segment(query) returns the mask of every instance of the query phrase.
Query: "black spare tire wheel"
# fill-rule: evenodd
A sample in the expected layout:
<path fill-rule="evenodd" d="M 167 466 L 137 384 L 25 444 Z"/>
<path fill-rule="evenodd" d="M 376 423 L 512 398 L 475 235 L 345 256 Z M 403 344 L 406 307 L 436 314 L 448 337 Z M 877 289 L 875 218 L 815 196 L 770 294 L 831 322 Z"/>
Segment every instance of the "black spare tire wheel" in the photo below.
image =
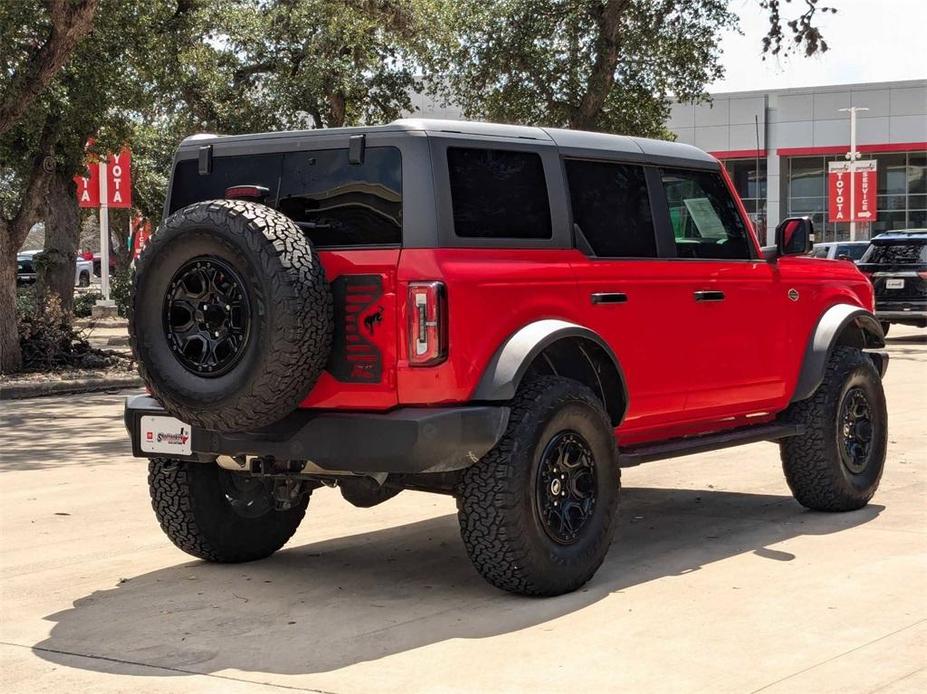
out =
<path fill-rule="evenodd" d="M 320 260 L 303 232 L 288 217 L 264 205 L 236 200 L 214 200 L 193 204 L 171 215 L 152 238 L 139 259 L 134 279 L 129 325 L 131 343 L 141 375 L 149 389 L 170 414 L 187 423 L 217 431 L 251 430 L 272 424 L 292 412 L 315 384 L 329 356 L 333 326 L 332 298 Z"/>

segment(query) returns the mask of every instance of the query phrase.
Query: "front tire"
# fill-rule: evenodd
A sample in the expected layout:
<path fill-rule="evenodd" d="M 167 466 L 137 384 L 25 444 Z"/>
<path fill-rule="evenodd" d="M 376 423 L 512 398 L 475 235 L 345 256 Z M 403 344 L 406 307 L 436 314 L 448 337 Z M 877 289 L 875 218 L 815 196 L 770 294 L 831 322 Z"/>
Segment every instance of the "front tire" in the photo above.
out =
<path fill-rule="evenodd" d="M 865 506 L 877 490 L 884 467 L 887 443 L 887 409 L 881 379 L 871 360 L 859 349 L 838 345 L 830 356 L 823 381 L 810 398 L 793 404 L 787 416 L 792 421 L 806 425 L 806 434 L 785 439 L 780 445 L 780 454 L 787 482 L 796 500 L 807 508 L 822 511 L 851 511 Z"/>
<path fill-rule="evenodd" d="M 614 531 L 620 479 L 613 428 L 602 404 L 588 388 L 571 379 L 545 376 L 521 386 L 513 403 L 508 429 L 498 444 L 476 464 L 465 471 L 458 492 L 458 514 L 463 542 L 474 566 L 488 582 L 506 591 L 533 596 L 553 596 L 577 590 L 594 575 L 608 551 Z"/>
<path fill-rule="evenodd" d="M 163 531 L 177 547 L 195 557 L 213 562 L 226 563 L 246 562 L 268 557 L 282 547 L 297 529 L 305 514 L 309 495 L 305 494 L 288 510 L 276 511 L 272 494 L 261 479 L 225 470 L 215 464 L 179 461 L 171 459 L 152 459 L 149 463 L 149 487 L 153 508 Z"/>
<path fill-rule="evenodd" d="M 885 321 L 881 321 L 880 324 L 883 332 L 883 336 L 887 336 L 889 332 L 891 325 L 891 323 Z"/>

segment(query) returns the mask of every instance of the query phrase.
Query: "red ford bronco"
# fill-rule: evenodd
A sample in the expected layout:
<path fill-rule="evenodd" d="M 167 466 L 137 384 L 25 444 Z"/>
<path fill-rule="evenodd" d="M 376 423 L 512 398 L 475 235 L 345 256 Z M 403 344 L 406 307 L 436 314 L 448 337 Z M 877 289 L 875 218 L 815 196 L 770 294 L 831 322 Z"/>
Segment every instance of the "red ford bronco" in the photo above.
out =
<path fill-rule="evenodd" d="M 335 486 L 354 506 L 373 506 L 408 488 L 455 495 L 464 547 L 481 575 L 499 588 L 529 595 L 557 595 L 583 586 L 602 563 L 614 534 L 621 466 L 759 441 L 778 441 L 787 484 L 802 506 L 841 512 L 863 507 L 878 487 L 886 453 L 887 410 L 881 380 L 887 366 L 882 329 L 873 314 L 873 286 L 853 265 L 806 258 L 813 238 L 810 219 L 788 219 L 777 228 L 775 247 L 762 247 L 719 161 L 688 145 L 596 133 L 463 122 L 403 120 L 379 127 L 186 139 L 176 154 L 163 223 L 138 261 L 130 326 L 131 340 L 149 395 L 128 398 L 124 414 L 135 456 L 149 458 L 149 481 L 154 510 L 166 535 L 182 550 L 208 561 L 239 562 L 267 557 L 287 542 L 303 518 L 313 490 Z"/>

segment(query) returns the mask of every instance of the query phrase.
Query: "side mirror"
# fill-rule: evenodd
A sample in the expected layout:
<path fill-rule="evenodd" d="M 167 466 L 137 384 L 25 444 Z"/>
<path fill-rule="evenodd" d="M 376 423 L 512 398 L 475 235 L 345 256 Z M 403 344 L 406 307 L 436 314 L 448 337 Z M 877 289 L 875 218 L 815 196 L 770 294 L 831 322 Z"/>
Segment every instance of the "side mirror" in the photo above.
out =
<path fill-rule="evenodd" d="M 808 217 L 795 217 L 786 219 L 777 226 L 775 234 L 777 254 L 781 256 L 802 255 L 809 253 L 812 249 L 814 238 L 812 220 Z"/>

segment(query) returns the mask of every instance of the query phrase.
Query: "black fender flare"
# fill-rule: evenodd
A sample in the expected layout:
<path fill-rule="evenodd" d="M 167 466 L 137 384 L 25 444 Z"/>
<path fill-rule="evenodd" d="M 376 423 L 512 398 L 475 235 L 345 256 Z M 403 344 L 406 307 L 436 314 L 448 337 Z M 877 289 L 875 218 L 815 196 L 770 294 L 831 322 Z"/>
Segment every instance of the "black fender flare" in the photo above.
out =
<path fill-rule="evenodd" d="M 827 309 L 819 319 L 811 335 L 806 348 L 798 380 L 791 401 L 796 402 L 810 397 L 822 382 L 828 360 L 833 349 L 838 344 L 848 344 L 862 348 L 880 348 L 885 346 L 884 336 L 880 323 L 871 312 L 852 304 L 837 304 Z M 883 374 L 885 365 L 880 362 L 876 364 L 878 370 Z M 853 333 L 845 335 L 848 330 Z M 877 355 L 881 358 L 888 355 Z"/>
<path fill-rule="evenodd" d="M 512 399 L 533 361 L 547 348 L 560 340 L 578 338 L 594 343 L 611 361 L 615 369 L 620 387 L 621 404 L 619 411 L 608 411 L 617 426 L 627 410 L 629 399 L 626 379 L 618 358 L 604 339 L 594 331 L 581 325 L 558 319 L 544 319 L 527 324 L 508 337 L 497 350 L 486 367 L 472 397 L 476 401 L 507 401 Z"/>

